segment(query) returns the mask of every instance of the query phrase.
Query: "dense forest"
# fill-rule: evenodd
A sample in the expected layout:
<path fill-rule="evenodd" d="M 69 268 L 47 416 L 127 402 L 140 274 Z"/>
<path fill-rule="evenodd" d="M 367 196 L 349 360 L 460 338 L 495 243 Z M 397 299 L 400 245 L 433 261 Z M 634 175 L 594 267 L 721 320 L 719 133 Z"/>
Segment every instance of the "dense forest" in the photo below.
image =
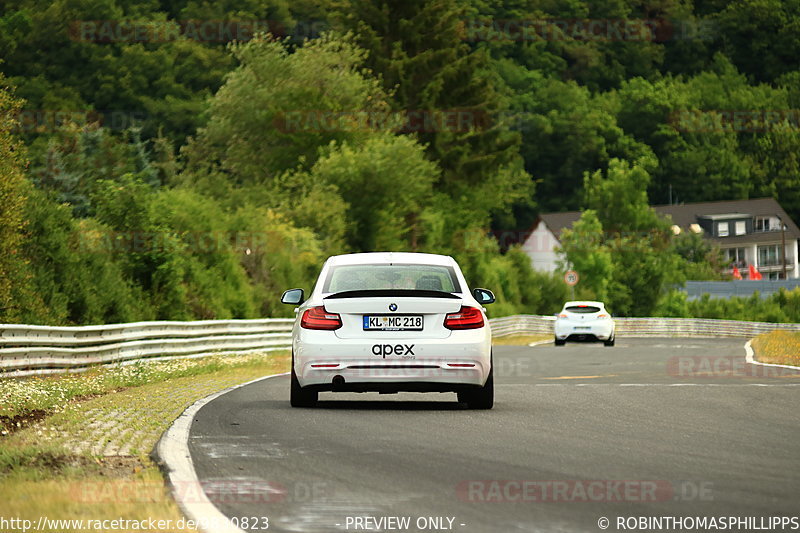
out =
<path fill-rule="evenodd" d="M 744 310 L 773 306 L 764 313 L 776 320 L 800 320 L 800 297 L 784 295 L 759 305 L 717 304 L 710 312 L 667 290 L 686 279 L 721 279 L 722 257 L 704 239 L 691 235 L 675 236 L 647 205 L 774 196 L 797 221 L 800 211 L 800 2 L 771 0 L 624 0 L 555 2 L 535 0 L 249 0 L 242 2 L 77 0 L 0 0 L 0 322 L 61 324 L 278 316 L 291 312 L 276 301 L 282 289 L 311 285 L 326 256 L 356 251 L 407 250 L 451 254 L 459 260 L 471 285 L 490 287 L 499 297 L 492 314 L 553 313 L 569 294 L 560 277 L 534 272 L 525 253 L 492 237 L 500 232 L 523 235 L 540 212 L 586 209 L 585 216 L 564 236 L 564 253 L 583 276 L 578 296 L 604 298 L 618 315 L 705 314 L 751 318 Z"/>

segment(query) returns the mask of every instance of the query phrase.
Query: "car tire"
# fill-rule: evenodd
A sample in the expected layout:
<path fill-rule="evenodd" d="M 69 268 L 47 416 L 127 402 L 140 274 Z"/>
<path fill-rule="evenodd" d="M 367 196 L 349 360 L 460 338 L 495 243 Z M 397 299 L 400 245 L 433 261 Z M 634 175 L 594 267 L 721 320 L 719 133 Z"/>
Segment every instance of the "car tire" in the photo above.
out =
<path fill-rule="evenodd" d="M 566 342 L 566 340 L 561 340 L 557 338 L 554 338 L 554 342 L 555 346 L 564 346 Z"/>
<path fill-rule="evenodd" d="M 615 336 L 610 339 L 611 340 L 604 341 L 604 345 L 608 347 L 613 347 L 615 344 Z"/>
<path fill-rule="evenodd" d="M 467 404 L 468 409 L 488 410 L 493 408 L 494 395 L 493 378 L 493 362 L 487 379 L 483 387 L 473 391 L 458 392 L 458 401 Z"/>
<path fill-rule="evenodd" d="M 291 407 L 314 407 L 318 400 L 318 392 L 305 390 L 300 386 L 294 367 L 294 360 L 292 356 L 291 380 L 290 391 L 290 403 Z"/>

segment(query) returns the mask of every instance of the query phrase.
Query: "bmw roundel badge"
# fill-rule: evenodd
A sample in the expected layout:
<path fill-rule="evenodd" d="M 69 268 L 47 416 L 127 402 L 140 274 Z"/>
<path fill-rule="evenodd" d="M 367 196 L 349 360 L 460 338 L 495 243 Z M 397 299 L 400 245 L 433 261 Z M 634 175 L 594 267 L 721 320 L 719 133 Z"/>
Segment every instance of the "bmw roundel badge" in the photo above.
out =
<path fill-rule="evenodd" d="M 393 303 L 392 302 L 389 306 L 389 310 L 393 312 L 397 311 L 398 307 L 397 304 Z"/>

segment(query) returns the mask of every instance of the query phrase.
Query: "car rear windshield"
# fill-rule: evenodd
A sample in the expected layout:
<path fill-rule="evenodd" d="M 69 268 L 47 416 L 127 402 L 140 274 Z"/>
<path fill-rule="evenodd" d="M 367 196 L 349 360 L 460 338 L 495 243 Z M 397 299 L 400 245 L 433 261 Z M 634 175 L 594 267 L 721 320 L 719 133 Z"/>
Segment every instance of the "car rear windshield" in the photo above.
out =
<path fill-rule="evenodd" d="M 600 308 L 595 306 L 570 306 L 566 308 L 566 311 L 574 313 L 595 313 L 600 311 Z"/>
<path fill-rule="evenodd" d="M 403 264 L 369 264 L 367 265 L 343 265 L 331 267 L 323 287 L 323 293 L 335 293 L 349 291 L 398 289 L 409 290 L 421 290 L 454 293 L 461 292 L 453 267 L 435 265 Z"/>

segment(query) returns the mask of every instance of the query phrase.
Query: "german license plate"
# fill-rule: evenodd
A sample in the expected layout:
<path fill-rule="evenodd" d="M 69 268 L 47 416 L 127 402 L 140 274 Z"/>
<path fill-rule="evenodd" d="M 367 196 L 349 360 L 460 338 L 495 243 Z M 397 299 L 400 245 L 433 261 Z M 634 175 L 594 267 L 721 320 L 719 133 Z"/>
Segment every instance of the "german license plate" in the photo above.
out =
<path fill-rule="evenodd" d="M 363 318 L 363 330 L 380 331 L 419 331 L 423 329 L 423 319 L 422 315 L 365 315 Z"/>

